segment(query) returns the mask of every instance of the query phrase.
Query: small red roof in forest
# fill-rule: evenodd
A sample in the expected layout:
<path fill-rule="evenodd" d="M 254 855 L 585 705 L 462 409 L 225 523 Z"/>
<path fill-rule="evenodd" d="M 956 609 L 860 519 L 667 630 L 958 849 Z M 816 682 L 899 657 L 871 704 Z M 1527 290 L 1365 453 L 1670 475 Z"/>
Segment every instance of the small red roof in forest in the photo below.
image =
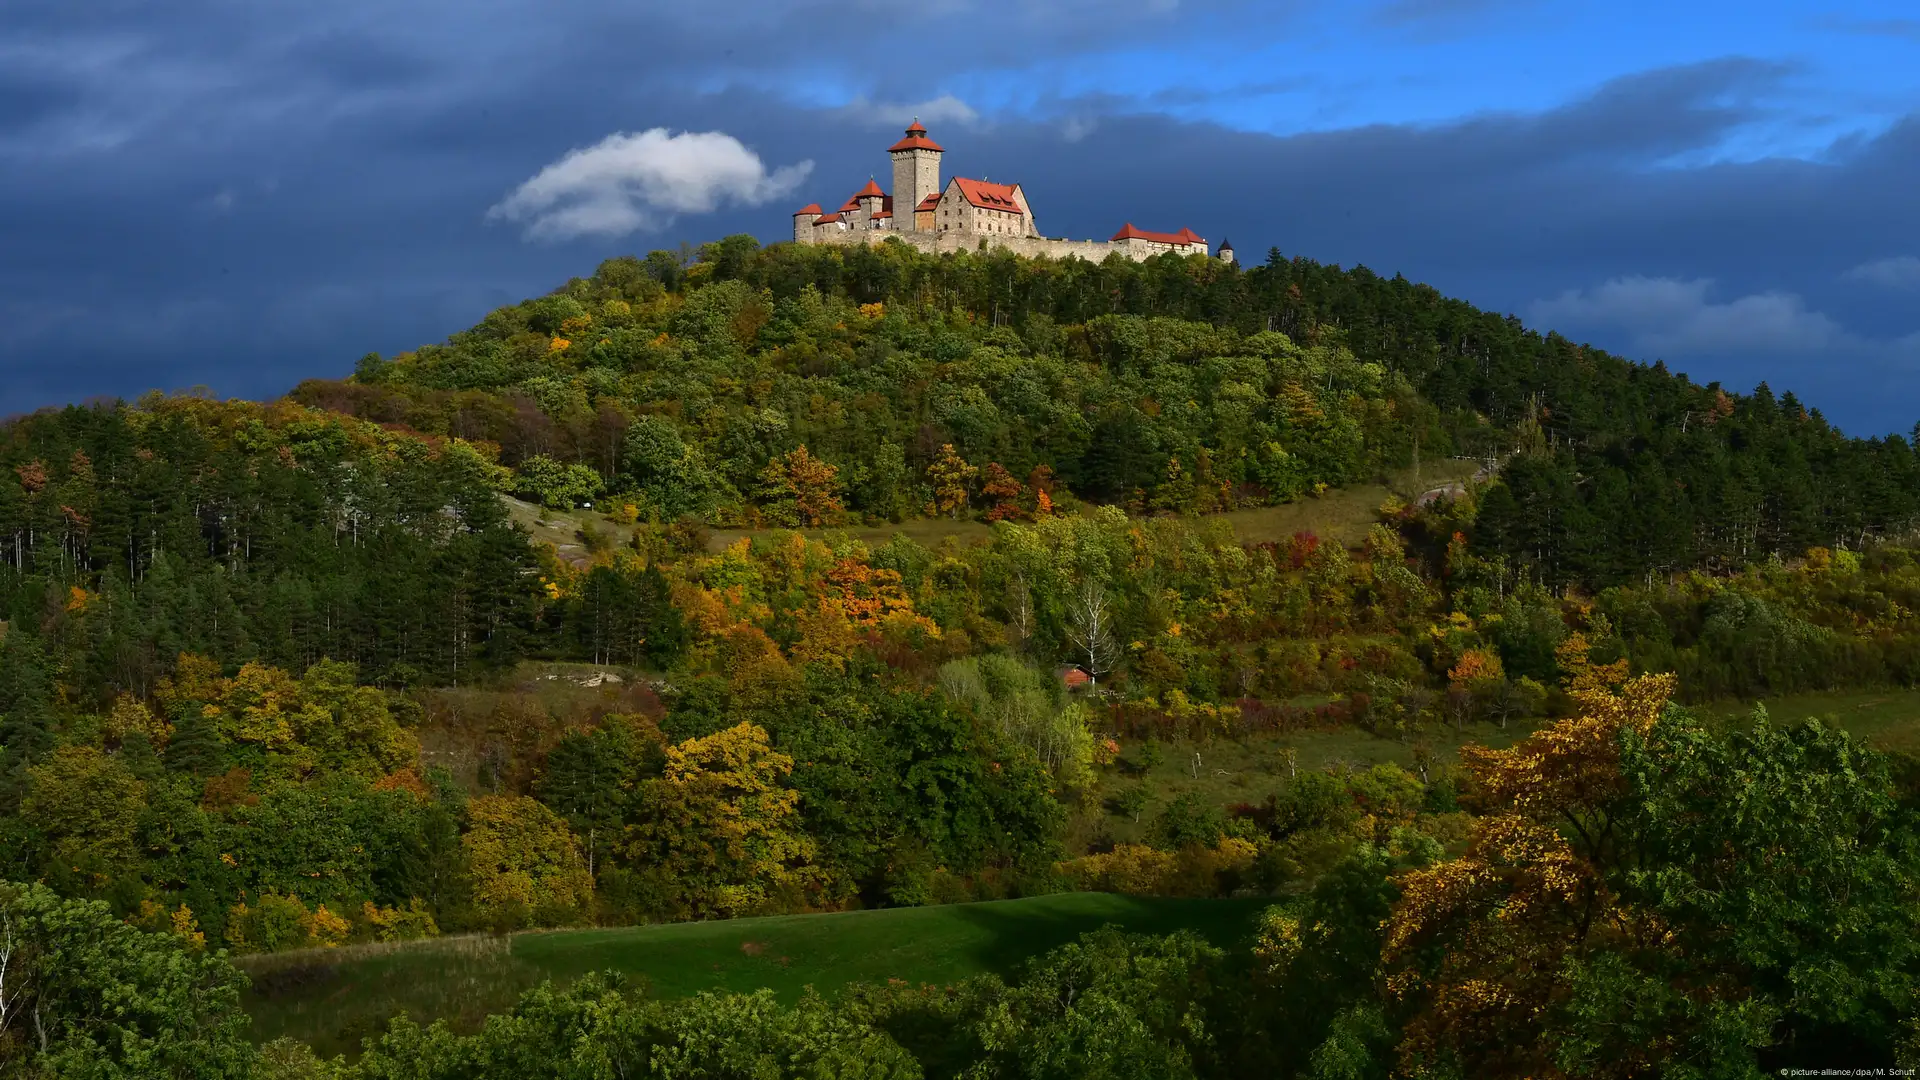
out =
<path fill-rule="evenodd" d="M 818 215 L 822 213 L 822 209 L 818 203 L 811 203 L 795 212 L 794 216 L 809 215 Z"/>
<path fill-rule="evenodd" d="M 1171 234 L 1138 229 L 1129 222 L 1111 238 L 1111 243 L 1129 239 L 1137 239 L 1166 244 L 1182 246 L 1205 243 L 1204 239 L 1196 234 L 1189 228 L 1184 228 L 1178 233 Z"/>
<path fill-rule="evenodd" d="M 905 131 L 905 137 L 889 148 L 889 152 L 895 152 L 919 149 L 944 152 L 944 148 L 926 136 L 926 130 L 916 118 Z"/>
<path fill-rule="evenodd" d="M 964 198 L 972 205 L 981 208 L 1013 213 L 1021 213 L 1021 207 L 1014 194 L 1016 185 L 999 184 L 959 177 L 955 177 L 951 183 L 958 186 Z"/>

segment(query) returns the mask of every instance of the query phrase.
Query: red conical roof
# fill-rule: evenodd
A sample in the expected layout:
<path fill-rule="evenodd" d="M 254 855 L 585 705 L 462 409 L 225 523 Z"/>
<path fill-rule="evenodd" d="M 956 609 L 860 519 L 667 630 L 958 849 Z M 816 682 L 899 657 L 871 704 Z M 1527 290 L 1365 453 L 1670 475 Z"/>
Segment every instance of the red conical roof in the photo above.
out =
<path fill-rule="evenodd" d="M 811 203 L 795 212 L 794 216 L 809 215 L 818 215 L 822 213 L 822 209 L 820 205 L 816 203 Z"/>
<path fill-rule="evenodd" d="M 921 125 L 916 117 L 911 125 L 905 131 L 905 137 L 889 148 L 889 153 L 910 150 L 929 150 L 935 152 L 944 152 L 944 148 L 926 136 L 926 129 Z"/>
<path fill-rule="evenodd" d="M 854 195 L 854 199 L 870 197 L 884 197 L 885 193 L 878 187 L 876 181 L 870 176 L 868 184 Z"/>

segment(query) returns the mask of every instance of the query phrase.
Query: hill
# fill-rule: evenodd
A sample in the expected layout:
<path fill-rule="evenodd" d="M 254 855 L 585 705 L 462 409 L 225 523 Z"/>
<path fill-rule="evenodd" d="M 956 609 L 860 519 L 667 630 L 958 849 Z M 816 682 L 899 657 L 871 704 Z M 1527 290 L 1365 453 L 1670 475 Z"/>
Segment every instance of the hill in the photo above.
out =
<path fill-rule="evenodd" d="M 498 444 L 507 465 L 537 464 L 522 486 L 562 503 L 598 489 L 666 522 L 691 514 L 717 526 L 814 523 L 765 475 L 770 461 L 799 447 L 839 470 L 836 509 L 870 523 L 951 511 L 927 472 L 951 445 L 976 502 L 1019 500 L 1023 484 L 1092 501 L 1188 512 L 1292 502 L 1315 490 L 1371 481 L 1384 471 L 1450 455 L 1510 460 L 1475 538 L 1534 580 L 1597 587 L 1693 567 L 1731 568 L 1767 557 L 1904 535 L 1915 521 L 1917 467 L 1905 438 L 1849 439 L 1790 394 L 1730 392 L 1570 342 L 1403 280 L 1273 256 L 1252 268 L 1167 256 L 1144 263 L 1025 260 L 1002 252 L 929 257 L 897 245 L 845 251 L 734 238 L 709 246 L 692 266 L 670 253 L 615 260 L 547 296 L 502 309 L 445 342 L 388 359 L 368 356 L 351 381 L 302 383 L 295 399 L 365 418 Z"/>

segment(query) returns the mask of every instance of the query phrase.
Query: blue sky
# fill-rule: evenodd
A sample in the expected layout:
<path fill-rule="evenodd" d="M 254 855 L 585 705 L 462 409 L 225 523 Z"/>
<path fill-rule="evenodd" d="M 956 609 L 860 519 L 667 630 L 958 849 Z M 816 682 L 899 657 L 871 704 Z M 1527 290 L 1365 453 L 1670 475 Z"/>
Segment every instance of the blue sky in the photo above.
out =
<path fill-rule="evenodd" d="M 947 147 L 946 172 L 1022 182 L 1048 234 L 1105 237 L 1122 223 L 1232 237 L 1244 256 L 1270 248 L 1408 277 L 1606 348 L 1745 389 L 1767 379 L 1861 435 L 1910 429 L 1920 408 L 1920 11 L 1910 3 L 1520 0 L 1100 0 L 679 4 L 226 0 L 4 0 L 0 48 L 0 411 L 200 384 L 222 395 L 271 396 L 310 376 L 343 374 L 363 352 L 403 350 L 469 324 L 491 307 L 544 291 L 606 257 L 748 231 L 775 241 L 800 203 L 838 201 L 887 165 L 883 148 L 916 112 Z"/>

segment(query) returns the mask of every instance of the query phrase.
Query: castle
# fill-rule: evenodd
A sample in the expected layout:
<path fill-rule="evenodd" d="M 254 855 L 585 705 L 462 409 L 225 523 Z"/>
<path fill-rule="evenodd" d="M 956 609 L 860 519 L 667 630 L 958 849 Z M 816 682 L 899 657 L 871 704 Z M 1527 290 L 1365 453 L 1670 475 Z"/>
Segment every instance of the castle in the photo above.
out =
<path fill-rule="evenodd" d="M 1164 253 L 1209 255 L 1208 242 L 1186 227 L 1175 233 L 1149 232 L 1127 224 L 1106 242 L 1046 238 L 1040 232 L 1022 186 L 955 177 L 942 186 L 940 161 L 944 150 L 916 119 L 889 151 L 892 162 L 892 194 L 883 191 L 873 178 L 831 214 L 812 203 L 793 214 L 794 242 L 818 244 L 874 244 L 891 237 L 932 253 L 999 247 L 1027 256 L 1076 257 L 1098 262 L 1115 253 L 1139 261 Z M 1232 244 L 1223 242 L 1216 257 L 1233 262 Z"/>

